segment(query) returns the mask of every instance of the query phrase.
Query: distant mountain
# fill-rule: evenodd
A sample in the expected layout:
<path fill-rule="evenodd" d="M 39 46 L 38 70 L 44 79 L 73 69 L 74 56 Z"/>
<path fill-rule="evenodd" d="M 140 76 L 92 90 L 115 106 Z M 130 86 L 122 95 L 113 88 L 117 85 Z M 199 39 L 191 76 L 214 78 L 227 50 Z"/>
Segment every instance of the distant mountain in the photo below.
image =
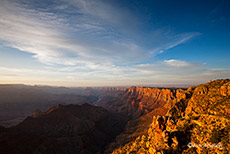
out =
<path fill-rule="evenodd" d="M 100 107 L 93 106 L 89 104 L 85 104 L 81 105 L 67 105 L 65 106 L 59 105 L 50 109 L 45 112 L 34 118 L 30 117 L 26 118 L 23 122 L 14 127 L 9 128 L 0 130 L 0 153 L 9 154 L 54 154 L 58 153 L 63 154 L 88 153 L 94 153 L 98 152 L 103 151 L 103 147 L 110 142 L 111 142 L 114 137 L 122 131 L 124 126 L 126 122 L 124 117 L 122 117 L 115 113 L 111 113 Z"/>
<path fill-rule="evenodd" d="M 35 109 L 45 110 L 49 107 L 59 104 L 81 104 L 86 103 L 93 104 L 98 100 L 98 96 L 88 94 L 82 95 L 83 89 L 79 88 L 80 89 L 61 88 L 49 87 L 36 86 L 14 85 L 0 85 L 0 125 L 8 127 L 15 125 L 20 122 L 33 112 Z"/>

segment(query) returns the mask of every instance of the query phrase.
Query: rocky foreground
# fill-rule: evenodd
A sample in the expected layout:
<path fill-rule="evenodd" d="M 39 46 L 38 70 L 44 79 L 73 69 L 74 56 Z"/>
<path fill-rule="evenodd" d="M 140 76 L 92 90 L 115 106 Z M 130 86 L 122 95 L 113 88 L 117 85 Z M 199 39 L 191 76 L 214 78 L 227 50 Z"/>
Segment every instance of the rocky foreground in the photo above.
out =
<path fill-rule="evenodd" d="M 115 147 L 112 153 L 114 154 L 127 153 L 145 153 L 149 154 L 156 153 L 197 153 L 199 154 L 208 153 L 212 154 L 217 153 L 228 153 L 230 150 L 230 79 L 225 80 L 217 80 L 195 87 L 188 88 L 187 90 L 177 90 L 175 97 L 168 95 L 172 97 L 166 97 L 167 102 L 165 103 L 164 107 L 168 109 L 166 113 L 155 115 L 158 113 L 150 113 L 147 118 L 152 120 L 150 124 L 146 126 L 145 130 L 138 134 L 139 124 L 141 120 L 130 121 L 136 123 L 129 127 L 136 130 L 131 133 L 125 132 L 116 138 L 118 139 L 108 147 L 108 151 Z M 131 135 L 137 133 L 135 137 L 130 140 Z M 120 138 L 127 138 L 129 142 L 127 142 Z M 151 115 L 153 115 L 151 119 Z"/>

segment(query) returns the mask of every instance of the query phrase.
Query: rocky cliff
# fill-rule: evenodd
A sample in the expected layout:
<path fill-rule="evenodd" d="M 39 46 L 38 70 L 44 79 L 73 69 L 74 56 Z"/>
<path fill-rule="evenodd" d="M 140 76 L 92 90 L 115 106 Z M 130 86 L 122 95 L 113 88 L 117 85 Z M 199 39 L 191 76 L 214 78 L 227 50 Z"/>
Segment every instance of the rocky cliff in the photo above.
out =
<path fill-rule="evenodd" d="M 194 87 L 189 88 L 185 91 L 182 91 L 175 100 L 165 115 L 153 115 L 152 122 L 147 127 L 147 133 L 142 133 L 134 139 L 123 145 L 113 151 L 114 154 L 123 153 L 194 153 L 202 154 L 205 153 L 228 153 L 230 150 L 230 118 L 229 113 L 230 97 L 229 93 L 230 83 L 230 79 L 225 80 L 218 80 Z"/>
<path fill-rule="evenodd" d="M 141 115 L 143 115 L 150 112 L 155 109 L 160 107 L 163 108 L 168 108 L 172 107 L 172 106 L 176 100 L 181 98 L 182 97 L 187 97 L 183 95 L 185 94 L 184 90 L 180 89 L 165 89 L 153 88 L 135 87 L 131 87 L 124 96 L 124 98 L 126 102 L 126 104 L 128 104 L 136 111 L 142 112 L 141 113 Z"/>
<path fill-rule="evenodd" d="M 110 144 L 105 152 L 106 153 L 111 153 L 114 148 L 120 147 L 134 140 L 141 135 L 148 134 L 148 129 L 153 120 L 153 116 L 159 116 L 157 115 L 163 116 L 178 102 L 183 101 L 191 95 L 191 90 L 175 89 L 156 88 L 138 87 L 130 87 L 124 95 L 120 99 L 122 103 L 118 104 L 111 102 L 110 106 L 114 109 L 115 108 L 119 108 L 118 112 L 124 112 L 131 117 L 125 128 L 124 132 L 118 136 L 117 135 L 116 141 Z"/>
<path fill-rule="evenodd" d="M 180 89 L 170 89 L 141 87 L 131 87 L 128 89 L 117 89 L 112 91 L 117 93 L 117 95 L 109 95 L 111 96 L 105 95 L 103 96 L 100 102 L 97 103 L 97 105 L 101 106 L 111 111 L 115 112 L 124 113 L 130 117 L 131 119 L 135 119 L 152 111 L 158 108 L 161 108 L 161 110 L 167 110 L 173 106 L 178 99 L 184 98 L 186 97 L 186 93 L 184 90 Z"/>

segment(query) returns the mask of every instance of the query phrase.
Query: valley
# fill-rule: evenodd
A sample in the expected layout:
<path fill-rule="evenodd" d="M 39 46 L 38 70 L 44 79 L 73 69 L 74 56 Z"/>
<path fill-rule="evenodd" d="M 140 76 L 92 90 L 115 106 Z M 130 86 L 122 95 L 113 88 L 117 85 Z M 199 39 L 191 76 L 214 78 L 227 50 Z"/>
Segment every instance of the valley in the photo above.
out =
<path fill-rule="evenodd" d="M 5 94 L 10 94 L 10 90 L 18 97 L 12 98 L 3 95 L 4 88 L 1 89 L 1 105 L 9 108 L 12 107 L 11 111 L 14 111 L 7 125 L 5 120 L 1 120 L 1 124 L 8 127 L 1 127 L 0 132 L 0 153 L 9 154 L 43 154 L 60 153 L 65 154 L 84 153 L 103 153 L 107 154 L 111 153 L 115 154 L 132 153 L 205 153 L 226 153 L 229 151 L 230 121 L 230 79 L 211 81 L 205 84 L 188 88 L 189 89 L 171 88 L 135 87 L 125 88 L 79 88 L 78 91 L 68 89 L 66 93 L 59 89 L 59 94 L 37 88 L 22 86 L 18 92 L 15 88 L 6 88 Z M 215 144 L 223 148 L 207 147 L 187 147 L 189 143 L 196 145 L 211 145 Z M 21 113 L 16 112 L 14 106 L 17 102 L 18 109 Z M 8 112 L 5 117 L 9 116 L 13 112 Z M 21 118 L 19 114 L 24 114 L 25 118 Z M 4 115 L 3 111 L 0 115 Z"/>

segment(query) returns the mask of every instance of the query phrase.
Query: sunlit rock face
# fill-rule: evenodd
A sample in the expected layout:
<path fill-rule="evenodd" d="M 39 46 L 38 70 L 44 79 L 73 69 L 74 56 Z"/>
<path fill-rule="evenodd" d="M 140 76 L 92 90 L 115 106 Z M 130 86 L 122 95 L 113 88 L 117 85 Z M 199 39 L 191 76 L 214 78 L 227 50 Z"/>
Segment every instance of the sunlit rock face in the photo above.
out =
<path fill-rule="evenodd" d="M 230 79 L 224 80 L 217 80 L 195 87 L 188 88 L 186 91 L 178 91 L 176 94 L 177 98 L 173 105 L 164 116 L 153 115 L 152 122 L 147 126 L 148 132 L 140 134 L 132 140 L 113 150 L 113 154 L 124 153 L 196 153 L 200 154 L 207 153 L 228 153 L 230 150 L 230 117 L 229 112 L 230 102 L 229 89 Z"/>
<path fill-rule="evenodd" d="M 220 91 L 221 95 L 224 96 L 229 96 L 230 94 L 230 83 L 228 82 L 226 83 L 225 84 L 221 86 Z"/>
<path fill-rule="evenodd" d="M 141 110 L 143 113 L 147 113 L 153 109 L 158 107 L 159 106 L 163 106 L 167 103 L 171 103 L 176 97 L 174 93 L 175 93 L 175 90 L 164 89 L 152 88 L 135 87 L 131 87 L 125 95 L 126 95 L 127 99 L 127 103 L 132 105 L 133 108 Z"/>
<path fill-rule="evenodd" d="M 229 104 L 229 91 L 230 81 L 228 80 L 215 80 L 217 81 L 210 82 L 206 84 L 201 85 L 196 87 L 194 91 L 193 95 L 189 101 L 188 104 L 186 111 L 186 114 L 203 114 L 218 115 L 222 115 L 227 114 L 226 110 L 224 109 L 228 108 Z"/>
<path fill-rule="evenodd" d="M 121 112 L 125 113 L 133 119 L 135 119 L 152 111 L 158 108 L 161 108 L 167 110 L 167 109 L 172 107 L 178 99 L 186 98 L 187 96 L 184 90 L 180 89 L 162 89 L 156 88 L 136 87 L 130 87 L 124 94 L 113 100 L 113 99 L 108 100 L 107 98 L 106 103 L 100 105 L 110 110 L 117 112 Z M 107 101 L 111 101 L 108 104 Z M 104 99 L 102 99 L 103 103 Z"/>

